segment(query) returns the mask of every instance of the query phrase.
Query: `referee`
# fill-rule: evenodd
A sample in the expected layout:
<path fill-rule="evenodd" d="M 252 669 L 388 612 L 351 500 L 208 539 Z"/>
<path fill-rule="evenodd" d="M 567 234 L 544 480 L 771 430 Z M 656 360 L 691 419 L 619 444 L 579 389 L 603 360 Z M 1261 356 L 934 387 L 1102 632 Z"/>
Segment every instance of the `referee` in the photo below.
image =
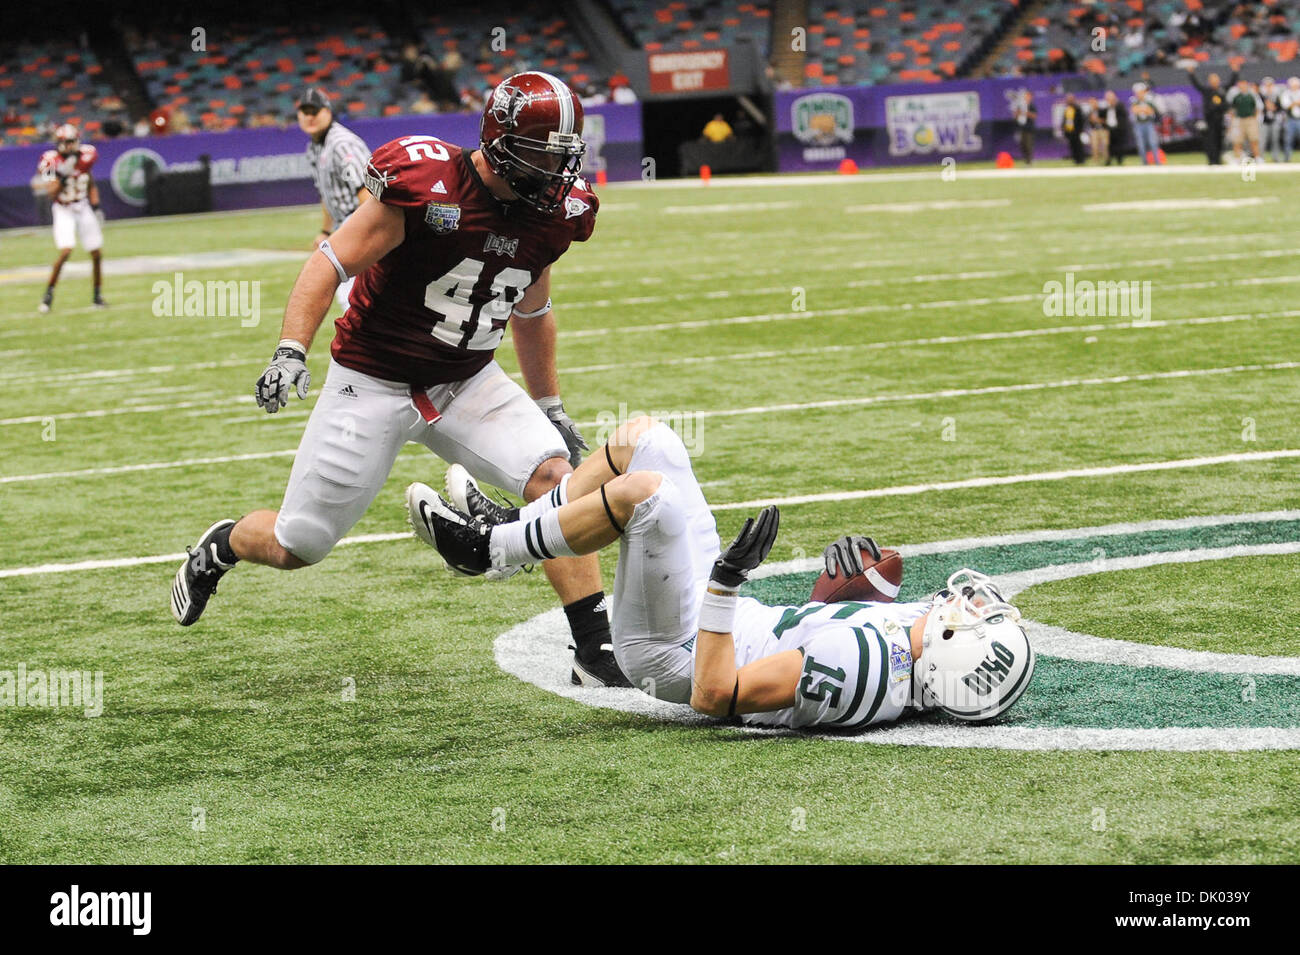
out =
<path fill-rule="evenodd" d="M 323 216 L 321 229 L 314 239 L 315 248 L 370 196 L 364 185 L 364 174 L 370 151 L 362 139 L 339 123 L 334 122 L 328 94 L 318 86 L 303 90 L 297 101 L 298 126 L 311 137 L 305 153 L 313 172 L 314 184 L 321 198 Z M 339 285 L 335 299 L 346 310 L 354 277 Z"/>

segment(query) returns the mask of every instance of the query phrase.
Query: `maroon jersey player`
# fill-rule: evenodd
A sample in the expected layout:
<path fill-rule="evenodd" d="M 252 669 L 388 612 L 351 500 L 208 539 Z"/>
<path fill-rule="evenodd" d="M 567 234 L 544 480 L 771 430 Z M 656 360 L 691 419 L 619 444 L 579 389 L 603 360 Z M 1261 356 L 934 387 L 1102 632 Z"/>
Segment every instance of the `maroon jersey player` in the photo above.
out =
<path fill-rule="evenodd" d="M 543 495 L 563 501 L 568 477 L 587 445 L 560 400 L 555 358 L 556 323 L 549 296 L 551 266 L 574 241 L 585 241 L 593 230 L 599 203 L 578 174 L 584 152 L 582 105 L 563 82 L 545 73 L 526 71 L 498 85 L 483 114 L 479 149 L 470 151 L 424 134 L 389 142 L 372 154 L 365 183 L 377 201 L 363 203 L 307 261 L 290 295 L 275 356 L 257 384 L 257 402 L 272 414 L 287 404 L 290 391 L 307 396 L 306 353 L 340 282 L 357 276 L 347 312 L 337 321 L 329 372 L 300 444 L 280 511 L 262 510 L 211 525 L 174 578 L 172 612 L 183 626 L 197 621 L 221 576 L 240 558 L 288 570 L 319 562 L 362 515 L 385 482 L 397 454 L 408 440 L 421 443 L 448 462 L 462 465 L 473 477 L 535 501 Z M 558 558 L 540 552 L 538 558 L 565 608 L 576 645 L 574 682 L 627 685 L 612 655 L 599 566 L 594 556 Z M 502 372 L 493 355 L 509 325 L 527 392 Z"/>
<path fill-rule="evenodd" d="M 48 312 L 52 306 L 54 290 L 64 264 L 74 249 L 78 236 L 92 258 L 93 276 L 93 306 L 106 307 L 101 295 L 102 230 L 100 224 L 100 196 L 91 172 L 98 156 L 94 146 L 80 143 L 78 129 L 71 124 L 64 124 L 55 129 L 56 148 L 44 152 L 38 164 L 38 178 L 52 202 L 53 234 L 58 253 L 38 311 Z"/>

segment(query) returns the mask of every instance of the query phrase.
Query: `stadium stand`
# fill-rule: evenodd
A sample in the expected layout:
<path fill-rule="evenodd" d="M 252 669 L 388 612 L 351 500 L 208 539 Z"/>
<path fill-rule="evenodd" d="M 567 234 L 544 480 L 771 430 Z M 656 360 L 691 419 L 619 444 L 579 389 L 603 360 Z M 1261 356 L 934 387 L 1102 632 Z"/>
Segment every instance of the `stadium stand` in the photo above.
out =
<path fill-rule="evenodd" d="M 804 67 L 805 85 L 844 85 L 901 82 L 937 82 L 960 75 L 962 66 L 983 42 L 1017 14 L 1018 0 L 976 0 L 957 9 L 955 5 L 921 0 L 813 0 L 809 3 L 808 54 Z"/>
<path fill-rule="evenodd" d="M 294 92 L 307 85 L 325 85 L 338 100 L 336 114 L 376 114 L 396 102 L 397 76 L 384 54 L 389 39 L 378 26 L 359 15 L 327 21 L 320 32 L 304 34 L 284 26 L 269 27 L 250 22 L 236 24 L 206 37 L 205 50 L 193 51 L 189 30 L 126 34 L 133 64 L 156 106 L 184 115 L 196 126 L 210 130 L 257 124 L 257 117 L 272 117 L 276 125 L 292 119 Z"/>
<path fill-rule="evenodd" d="M 700 49 L 706 45 L 742 41 L 753 42 L 765 58 L 770 50 L 770 33 L 771 4 L 739 3 L 734 0 L 699 0 L 689 3 L 676 0 L 666 3 L 646 3 L 641 0 L 611 0 L 610 7 L 637 45 L 650 52 Z"/>
<path fill-rule="evenodd" d="M 75 122 L 92 135 L 97 134 L 106 118 L 117 112 L 119 101 L 115 91 L 101 80 L 102 70 L 92 51 L 69 41 L 49 40 L 38 43 L 7 43 L 0 46 L 0 111 L 5 143 L 24 144 L 48 140 L 53 126 L 65 122 Z"/>
<path fill-rule="evenodd" d="M 509 73 L 530 69 L 542 69 L 559 76 L 576 89 L 583 90 L 601 82 L 608 77 L 593 67 L 591 56 L 563 17 L 530 11 L 526 5 L 487 0 L 470 8 L 443 9 L 430 14 L 419 30 L 423 49 L 446 66 L 446 54 L 452 54 L 460 60 L 454 79 L 457 90 L 473 94 L 494 86 Z M 503 49 L 494 50 L 491 28 L 503 29 L 497 45 L 504 44 Z"/>
<path fill-rule="evenodd" d="M 258 17 L 208 33 L 205 49 L 194 50 L 188 20 L 166 14 L 115 22 L 121 41 L 109 48 L 53 31 L 27 32 L 23 41 L 0 41 L 0 127 L 6 145 L 45 141 L 55 123 L 71 119 L 92 135 L 129 130 L 141 116 L 126 114 L 123 89 L 113 89 L 106 77 L 130 84 L 134 99 L 172 112 L 175 130 L 291 124 L 293 92 L 307 84 L 325 86 L 336 98 L 338 115 L 389 115 L 452 108 L 477 109 L 482 93 L 509 71 L 534 67 L 555 72 L 587 95 L 600 94 L 614 62 L 603 63 L 556 10 L 491 0 L 442 4 L 428 14 L 403 5 L 300 17 L 287 0 L 264 0 Z M 1154 66 L 1233 59 L 1280 65 L 1294 63 L 1300 53 L 1300 0 L 1246 0 L 1211 4 L 1208 0 L 977 0 L 956 4 L 932 0 L 797 0 L 757 3 L 732 0 L 599 0 L 628 38 L 645 51 L 700 49 L 711 44 L 751 43 L 768 59 L 773 53 L 773 21 L 807 23 L 807 48 L 784 78 L 802 86 L 935 82 L 952 77 L 1082 70 L 1115 76 Z M 452 95 L 428 99 L 428 83 L 415 80 L 402 49 L 412 44 L 440 79 L 450 79 Z M 1106 37 L 1105 50 L 1093 50 L 1095 29 Z"/>
<path fill-rule="evenodd" d="M 1019 34 L 994 64 L 994 75 L 1051 72 L 1079 69 L 1100 74 L 1124 75 L 1149 66 L 1176 65 L 1181 61 L 1218 61 L 1238 56 L 1254 61 L 1283 64 L 1293 62 L 1297 55 L 1297 33 L 1300 29 L 1300 3 L 1295 0 L 1209 5 L 1199 0 L 1048 0 L 1026 23 Z M 1094 36 L 1106 38 L 1103 50 L 1094 49 Z"/>

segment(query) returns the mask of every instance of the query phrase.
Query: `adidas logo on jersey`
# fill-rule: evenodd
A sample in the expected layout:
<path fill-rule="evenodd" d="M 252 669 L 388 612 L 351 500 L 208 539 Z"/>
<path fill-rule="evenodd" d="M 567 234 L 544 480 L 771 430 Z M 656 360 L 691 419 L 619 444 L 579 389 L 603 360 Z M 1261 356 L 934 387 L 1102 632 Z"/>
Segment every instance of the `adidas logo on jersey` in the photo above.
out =
<path fill-rule="evenodd" d="M 442 180 L 438 180 L 431 188 L 431 193 L 443 194 L 447 194 L 448 191 Z"/>
<path fill-rule="evenodd" d="M 352 385 L 349 384 L 340 389 L 337 393 L 340 396 L 352 398 L 357 398 L 358 396 Z"/>

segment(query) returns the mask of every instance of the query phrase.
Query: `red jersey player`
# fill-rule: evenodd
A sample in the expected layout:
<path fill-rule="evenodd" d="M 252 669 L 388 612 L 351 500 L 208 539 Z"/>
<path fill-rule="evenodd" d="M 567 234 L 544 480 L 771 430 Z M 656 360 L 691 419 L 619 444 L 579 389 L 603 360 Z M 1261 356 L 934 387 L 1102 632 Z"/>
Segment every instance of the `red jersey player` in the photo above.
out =
<path fill-rule="evenodd" d="M 569 475 L 587 444 L 560 402 L 555 360 L 556 323 L 549 296 L 550 268 L 573 241 L 585 241 L 593 231 L 598 202 L 578 174 L 584 152 L 582 105 L 564 83 L 549 74 L 525 71 L 500 83 L 484 110 L 479 149 L 463 149 L 423 134 L 385 144 L 371 155 L 365 183 L 376 201 L 363 203 L 307 261 L 289 297 L 278 348 L 255 389 L 258 403 L 272 414 L 287 404 L 290 390 L 305 399 L 309 382 L 305 355 L 339 284 L 356 275 L 349 308 L 337 322 L 329 372 L 299 447 L 281 508 L 217 522 L 204 533 L 173 581 L 172 611 L 182 626 L 196 622 L 221 577 L 239 558 L 288 570 L 319 562 L 363 514 L 384 483 L 405 442 L 418 442 L 477 478 L 533 501 L 545 494 L 562 503 Z M 565 607 L 575 641 L 573 682 L 627 686 L 612 654 L 599 566 L 594 556 L 557 558 L 538 553 L 547 575 Z M 509 324 L 527 392 L 508 377 L 493 358 Z"/>
<path fill-rule="evenodd" d="M 98 307 L 106 307 L 101 295 L 101 262 L 102 234 L 99 215 L 99 193 L 91 173 L 98 156 L 94 146 L 80 143 L 77 127 L 64 123 L 55 130 L 56 148 L 43 153 L 38 166 L 38 175 L 52 201 L 53 232 L 58 254 L 38 311 L 48 312 L 52 304 L 53 292 L 63 266 L 73 250 L 78 236 L 91 257 L 93 265 L 93 304 Z"/>

